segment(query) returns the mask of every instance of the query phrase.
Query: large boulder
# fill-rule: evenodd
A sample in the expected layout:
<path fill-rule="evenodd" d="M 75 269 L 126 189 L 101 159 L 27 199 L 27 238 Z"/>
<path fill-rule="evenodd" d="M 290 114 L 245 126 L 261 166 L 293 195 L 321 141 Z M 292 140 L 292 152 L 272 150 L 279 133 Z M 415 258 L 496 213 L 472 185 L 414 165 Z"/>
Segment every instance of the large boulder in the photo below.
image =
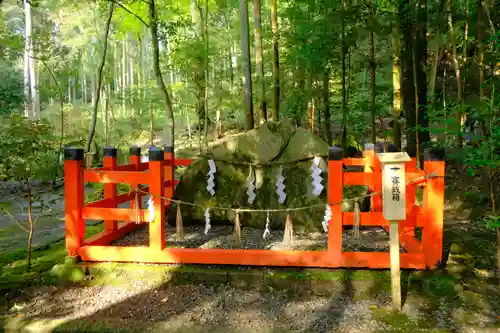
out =
<path fill-rule="evenodd" d="M 319 205 L 320 207 L 291 212 L 294 228 L 305 230 L 320 230 L 324 214 L 324 204 L 326 204 L 327 170 L 326 156 L 329 148 L 328 144 L 305 129 L 297 128 L 287 121 L 280 122 L 269 122 L 253 130 L 221 142 L 209 150 L 208 154 L 215 160 L 217 169 L 215 195 L 211 196 L 206 189 L 208 169 L 208 158 L 195 160 L 183 173 L 175 192 L 175 199 L 194 203 L 202 207 L 181 206 L 184 221 L 193 220 L 202 222 L 204 218 L 204 207 L 213 207 L 210 212 L 211 222 L 234 220 L 235 212 L 228 210 L 219 210 L 214 207 L 264 209 L 277 209 Z M 311 174 L 312 156 L 323 156 L 321 163 L 324 190 L 318 198 L 312 195 L 312 181 Z M 266 220 L 266 212 L 241 212 L 240 219 L 242 226 L 263 228 Z M 246 182 L 250 172 L 249 164 L 257 164 L 251 167 L 255 175 L 256 197 L 252 204 L 248 203 Z M 286 197 L 284 204 L 280 204 L 276 192 L 276 175 L 281 167 L 283 171 Z M 286 212 L 271 213 L 271 228 L 281 228 L 284 224 Z M 346 198 L 366 194 L 366 187 L 353 186 L 344 189 Z M 348 210 L 353 205 L 344 205 L 344 209 Z"/>

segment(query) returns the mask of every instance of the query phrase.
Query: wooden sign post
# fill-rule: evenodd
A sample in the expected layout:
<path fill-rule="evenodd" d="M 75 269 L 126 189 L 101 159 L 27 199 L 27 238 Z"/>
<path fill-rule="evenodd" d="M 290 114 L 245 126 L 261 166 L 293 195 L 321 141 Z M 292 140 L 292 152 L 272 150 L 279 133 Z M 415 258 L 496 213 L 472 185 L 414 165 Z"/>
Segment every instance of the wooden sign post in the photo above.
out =
<path fill-rule="evenodd" d="M 406 152 L 393 152 L 391 153 L 378 153 L 377 156 L 382 165 L 382 191 L 383 215 L 385 219 L 389 221 L 390 227 L 389 235 L 390 237 L 390 259 L 391 275 L 392 297 L 393 309 L 401 310 L 401 299 L 400 254 L 399 234 L 398 221 L 406 219 L 406 202 L 405 197 L 406 193 L 405 168 L 405 162 L 412 161 Z"/>

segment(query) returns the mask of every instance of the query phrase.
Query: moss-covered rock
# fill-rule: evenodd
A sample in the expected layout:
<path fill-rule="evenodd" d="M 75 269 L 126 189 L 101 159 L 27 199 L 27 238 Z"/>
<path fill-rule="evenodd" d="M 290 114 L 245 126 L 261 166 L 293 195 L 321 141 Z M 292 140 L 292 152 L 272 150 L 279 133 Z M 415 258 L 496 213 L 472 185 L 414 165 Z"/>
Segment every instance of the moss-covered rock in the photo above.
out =
<path fill-rule="evenodd" d="M 326 202 L 327 172 L 327 164 L 324 159 L 320 165 L 325 189 L 318 198 L 312 195 L 311 161 L 300 161 L 315 155 L 327 155 L 329 147 L 327 143 L 317 138 L 310 132 L 302 128 L 295 128 L 289 121 L 282 122 L 269 122 L 255 129 L 217 145 L 207 152 L 216 160 L 217 172 L 215 176 L 216 194 L 212 197 L 206 190 L 207 173 L 209 168 L 207 159 L 200 159 L 191 164 L 184 172 L 176 189 L 175 198 L 181 200 L 195 203 L 203 207 L 219 207 L 263 209 L 289 208 L 319 205 L 315 208 L 291 212 L 295 230 L 320 230 Z M 256 198 L 252 204 L 248 204 L 246 181 L 250 171 L 250 165 L 237 164 L 237 162 L 248 162 L 261 164 L 293 162 L 291 164 L 259 166 L 252 167 L 255 174 Z M 267 213 L 252 213 L 244 212 L 239 216 L 242 226 L 264 228 Z M 276 175 L 280 167 L 284 169 L 286 202 L 280 206 L 276 192 Z M 181 206 L 184 220 L 204 220 L 204 208 Z M 211 221 L 233 221 L 235 212 L 231 211 L 213 209 L 211 213 Z M 350 198 L 360 196 L 366 193 L 366 187 L 360 186 L 345 187 L 344 197 Z M 272 228 L 283 227 L 285 218 L 285 213 L 271 214 Z M 344 210 L 352 210 L 352 205 L 344 204 Z"/>

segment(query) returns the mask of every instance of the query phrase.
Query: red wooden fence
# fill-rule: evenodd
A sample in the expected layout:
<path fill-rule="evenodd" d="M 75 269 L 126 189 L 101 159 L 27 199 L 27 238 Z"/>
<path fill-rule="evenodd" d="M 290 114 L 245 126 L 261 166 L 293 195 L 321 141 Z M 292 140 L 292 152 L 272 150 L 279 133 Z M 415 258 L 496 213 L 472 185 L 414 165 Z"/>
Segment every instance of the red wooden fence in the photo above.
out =
<path fill-rule="evenodd" d="M 164 199 L 173 197 L 175 187 L 174 170 L 175 166 L 188 166 L 192 159 L 175 159 L 171 148 L 164 151 L 156 147 L 149 151 L 149 163 L 140 163 L 140 149 L 135 147 L 130 150 L 130 165 L 116 165 L 117 150 L 111 147 L 104 150 L 104 167 L 96 169 L 84 169 L 83 150 L 76 148 L 65 148 L 65 207 L 66 239 L 68 255 L 86 261 L 146 262 L 152 263 L 217 264 L 269 266 L 293 266 L 333 268 L 348 267 L 389 268 L 389 252 L 343 252 L 342 247 L 343 226 L 354 225 L 354 213 L 342 211 L 342 204 L 331 204 L 332 214 L 328 230 L 328 249 L 323 251 L 259 250 L 239 250 L 184 248 L 167 248 L 165 242 L 165 212 L 170 202 Z M 435 151 L 427 151 L 423 170 L 418 169 L 414 159 L 406 164 L 406 181 L 422 180 L 406 187 L 407 219 L 400 222 L 400 242 L 406 252 L 401 254 L 401 268 L 434 268 L 442 258 L 442 245 L 444 194 L 444 162 L 440 160 Z M 328 173 L 328 203 L 342 202 L 344 185 L 364 185 L 374 192 L 380 192 L 382 185 L 380 164 L 373 150 L 366 151 L 364 158 L 341 158 L 341 149 L 334 147 L 329 150 Z M 149 223 L 149 246 L 125 247 L 107 245 L 144 223 Z M 360 213 L 360 226 L 380 226 L 388 229 L 388 221 L 383 218 L 381 195 L 372 195 L 372 212 Z M 84 182 L 104 183 L 104 199 L 84 205 Z M 147 191 L 154 201 L 154 218 L 150 221 L 150 212 L 142 207 L 136 207 L 136 187 L 142 189 L 137 195 L 141 198 Z M 104 231 L 84 240 L 86 219 L 104 220 Z M 423 186 L 424 196 L 422 207 L 415 203 L 416 186 Z M 130 184 L 132 192 L 117 195 L 117 183 Z M 346 172 L 344 166 L 364 166 L 364 172 Z M 415 227 L 423 228 L 421 240 L 415 238 Z M 130 202 L 130 208 L 117 208 L 120 203 Z M 430 173 L 435 177 L 422 178 Z"/>

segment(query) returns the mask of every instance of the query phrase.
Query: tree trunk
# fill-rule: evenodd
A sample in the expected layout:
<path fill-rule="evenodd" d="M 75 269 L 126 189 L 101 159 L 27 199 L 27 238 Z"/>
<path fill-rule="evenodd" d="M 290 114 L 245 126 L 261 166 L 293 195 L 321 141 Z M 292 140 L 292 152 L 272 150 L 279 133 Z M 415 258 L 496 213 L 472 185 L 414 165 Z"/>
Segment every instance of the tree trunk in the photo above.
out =
<path fill-rule="evenodd" d="M 429 121 L 427 113 L 427 87 L 428 89 L 426 72 L 427 64 L 427 0 L 418 0 L 417 21 L 417 25 L 415 43 L 416 46 L 415 51 L 416 56 L 415 61 L 416 72 L 415 73 L 418 104 L 417 107 L 417 137 L 419 149 L 427 145 L 430 141 L 430 134 L 428 130 L 429 126 Z"/>
<path fill-rule="evenodd" d="M 26 182 L 27 186 L 28 211 L 28 221 L 29 227 L 28 232 L 27 261 L 27 265 L 29 271 L 31 268 L 32 246 L 33 238 L 35 230 L 35 222 L 33 218 L 32 199 L 32 192 L 31 183 L 28 179 Z"/>
<path fill-rule="evenodd" d="M 31 5 L 28 0 L 24 0 L 25 20 L 25 38 L 24 61 L 24 77 L 26 105 L 25 106 L 25 115 L 30 119 L 35 119 L 37 115 L 35 113 L 35 109 L 36 97 L 34 93 L 35 89 L 34 59 L 32 58 L 33 54 L 32 27 L 32 20 Z"/>
<path fill-rule="evenodd" d="M 412 19 L 412 12 L 409 0 L 401 0 L 399 11 L 401 19 L 400 30 L 403 36 L 403 39 L 400 50 L 400 60 L 402 77 L 401 78 L 401 92 L 403 111 L 406 121 L 406 134 L 407 150 L 413 152 L 417 152 L 416 145 L 417 140 L 415 133 L 416 120 L 415 89 L 413 73 L 413 53 L 412 32 L 413 28 Z"/>
<path fill-rule="evenodd" d="M 457 146 L 461 148 L 463 139 L 462 137 L 463 117 L 463 103 L 461 81 L 460 73 L 460 69 L 457 56 L 457 50 L 455 41 L 454 28 L 452 17 L 452 4 L 451 0 L 447 0 L 447 16 L 449 31 L 450 40 L 452 48 L 452 54 L 453 66 L 456 80 L 457 90 L 457 95 L 458 105 L 456 115 L 456 132 Z"/>
<path fill-rule="evenodd" d="M 375 17 L 375 12 L 373 6 L 372 0 L 368 0 L 367 5 L 369 13 L 370 41 L 370 68 L 371 90 L 371 98 L 370 102 L 371 106 L 371 119 L 372 131 L 371 135 L 372 143 L 375 144 L 376 142 L 376 88 L 376 79 L 375 77 L 376 73 L 375 50 L 374 34 L 372 25 Z"/>
<path fill-rule="evenodd" d="M 434 53 L 433 65 L 432 65 L 430 73 L 429 86 L 429 105 L 434 106 L 435 96 L 435 88 L 437 75 L 437 71 L 445 48 L 443 38 L 443 32 L 442 21 L 443 23 L 442 15 L 444 11 L 444 6 L 445 0 L 440 0 L 440 3 L 438 15 L 438 24 L 436 34 L 436 38 L 437 40 L 435 49 L 433 53 Z"/>
<path fill-rule="evenodd" d="M 108 42 L 108 38 L 110 25 L 113 14 L 114 8 L 114 2 L 109 2 L 108 7 L 108 14 L 106 23 L 105 28 L 104 41 L 103 52 L 100 63 L 98 71 L 98 75 L 95 102 L 93 106 L 92 121 L 90 131 L 88 137 L 85 152 L 89 153 L 91 149 L 91 145 L 95 132 L 97 120 L 98 104 L 99 104 L 101 88 L 102 87 L 103 71 L 105 65 L 107 48 Z"/>
<path fill-rule="evenodd" d="M 277 121 L 279 118 L 280 96 L 280 89 L 279 66 L 279 54 L 278 31 L 278 25 L 277 4 L 277 0 L 271 0 L 271 19 L 273 35 L 273 79 L 274 83 L 273 84 L 274 100 L 273 111 L 271 116 L 273 121 Z"/>
<path fill-rule="evenodd" d="M 323 123 L 324 133 L 326 140 L 329 145 L 332 144 L 332 137 L 330 119 L 330 111 L 329 107 L 330 107 L 329 101 L 330 93 L 329 88 L 330 72 L 330 68 L 325 68 L 323 75 L 323 112 L 324 116 Z"/>
<path fill-rule="evenodd" d="M 346 79 L 346 53 L 345 30 L 345 0 L 341 0 L 341 50 L 342 72 L 341 74 L 342 78 L 342 103 L 341 107 L 342 121 L 342 130 L 341 147 L 345 152 L 347 143 L 347 102 Z"/>
<path fill-rule="evenodd" d="M 109 98 L 107 92 L 106 87 L 103 87 L 102 91 L 104 104 L 103 102 L 103 107 L 104 127 L 105 139 L 105 143 L 106 147 L 109 147 L 110 142 L 109 141 L 109 126 L 108 107 L 108 102 Z"/>
<path fill-rule="evenodd" d="M 261 18 L 261 0 L 253 0 L 254 22 L 254 31 L 255 53 L 255 58 L 256 68 L 258 80 L 258 105 L 259 123 L 261 124 L 267 121 L 267 106 L 265 98 L 265 83 L 263 59 L 262 37 Z"/>
<path fill-rule="evenodd" d="M 480 101 L 484 103 L 484 82 L 485 78 L 484 69 L 484 38 L 483 34 L 484 30 L 484 23 L 483 4 L 483 0 L 476 0 L 476 11 L 477 15 L 476 28 L 477 52 L 477 59 L 479 75 L 479 93 Z"/>
<path fill-rule="evenodd" d="M 209 82 L 209 48 L 208 25 L 208 0 L 205 0 L 205 12 L 203 16 L 202 14 L 203 19 L 202 21 L 203 25 L 202 25 L 204 41 L 204 63 L 203 61 L 204 75 L 203 97 L 204 105 L 204 127 L 205 131 L 204 135 L 205 143 L 205 148 L 208 148 L 209 119 L 208 115 L 209 111 L 208 104 L 208 90 L 207 86 Z"/>
<path fill-rule="evenodd" d="M 165 136 L 165 144 L 175 148 L 175 129 L 174 116 L 172 104 L 160 70 L 160 60 L 159 43 L 157 27 L 157 22 L 155 6 L 155 0 L 149 0 L 149 9 L 150 27 L 153 50 L 153 66 L 158 87 L 160 90 L 165 106 L 166 112 Z"/>
<path fill-rule="evenodd" d="M 127 72 L 126 59 L 126 55 L 127 43 L 125 38 L 123 38 L 122 43 L 122 62 L 121 66 L 122 74 L 122 83 L 121 85 L 122 89 L 121 93 L 122 93 L 121 99 L 122 97 L 121 106 L 121 113 L 122 117 L 125 117 L 126 113 L 126 101 L 125 92 L 127 85 Z"/>
<path fill-rule="evenodd" d="M 397 32 L 393 32 L 393 46 L 392 44 L 393 52 L 393 107 L 392 111 L 393 121 L 393 137 L 394 145 L 401 151 L 402 146 L 401 133 L 401 125 L 400 121 L 401 107 L 401 81 L 399 61 L 399 46 L 398 39 L 399 35 Z"/>
<path fill-rule="evenodd" d="M 243 69 L 243 77 L 244 97 L 246 121 L 245 124 L 245 130 L 250 130 L 254 128 L 253 102 L 252 99 L 252 91 L 251 70 L 249 37 L 248 14 L 248 0 L 240 0 L 240 16 L 241 38 L 242 65 Z"/>

